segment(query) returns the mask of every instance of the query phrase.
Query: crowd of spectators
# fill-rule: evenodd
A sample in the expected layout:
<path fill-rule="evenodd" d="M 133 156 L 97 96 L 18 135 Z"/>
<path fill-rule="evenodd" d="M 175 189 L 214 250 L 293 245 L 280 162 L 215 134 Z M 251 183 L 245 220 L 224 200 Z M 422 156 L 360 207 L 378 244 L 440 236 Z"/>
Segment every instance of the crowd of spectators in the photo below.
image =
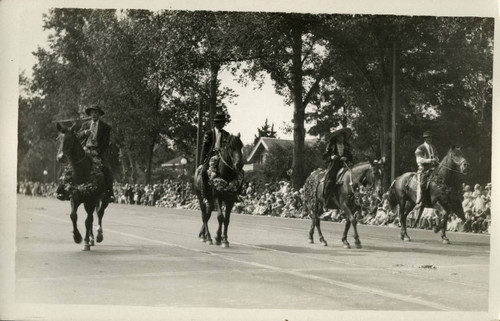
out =
<path fill-rule="evenodd" d="M 253 215 L 259 215 L 294 218 L 305 218 L 309 217 L 302 211 L 302 190 L 295 191 L 287 180 L 260 185 L 251 182 L 245 182 L 237 201 L 232 212 Z M 192 190 L 191 182 L 186 180 L 164 180 L 163 183 L 151 184 L 128 184 L 114 183 L 114 189 L 117 203 L 139 206 L 148 206 L 189 209 L 199 209 L 198 201 Z M 491 182 L 484 186 L 476 184 L 473 189 L 468 185 L 464 185 L 462 206 L 467 220 L 463 221 L 453 213 L 449 217 L 447 227 L 448 231 L 454 231 L 480 233 L 488 233 L 491 222 Z M 354 196 L 355 214 L 360 224 L 400 227 L 399 216 L 390 206 L 388 192 L 379 198 L 369 190 L 360 187 Z M 24 181 L 17 184 L 17 193 L 25 195 L 36 196 L 55 197 L 56 183 L 45 183 Z M 431 229 L 439 224 L 440 216 L 432 209 L 425 209 L 415 228 Z M 346 222 L 340 210 L 328 210 L 321 215 L 321 220 L 337 222 Z M 409 227 L 413 226 L 417 218 L 416 213 L 409 213 L 407 223 Z"/>

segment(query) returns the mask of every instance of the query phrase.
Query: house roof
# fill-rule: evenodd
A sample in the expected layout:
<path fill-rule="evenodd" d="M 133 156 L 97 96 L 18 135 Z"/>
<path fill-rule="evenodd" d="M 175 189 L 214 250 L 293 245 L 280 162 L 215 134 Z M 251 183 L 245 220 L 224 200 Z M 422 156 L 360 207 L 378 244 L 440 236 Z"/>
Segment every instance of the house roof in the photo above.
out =
<path fill-rule="evenodd" d="M 247 159 L 247 162 L 250 162 L 257 153 L 259 151 L 263 149 L 267 151 L 271 148 L 278 146 L 284 148 L 292 147 L 294 143 L 293 139 L 284 139 L 265 137 L 261 137 L 257 144 L 255 146 Z M 312 146 L 316 143 L 316 139 L 305 139 L 305 145 Z"/>

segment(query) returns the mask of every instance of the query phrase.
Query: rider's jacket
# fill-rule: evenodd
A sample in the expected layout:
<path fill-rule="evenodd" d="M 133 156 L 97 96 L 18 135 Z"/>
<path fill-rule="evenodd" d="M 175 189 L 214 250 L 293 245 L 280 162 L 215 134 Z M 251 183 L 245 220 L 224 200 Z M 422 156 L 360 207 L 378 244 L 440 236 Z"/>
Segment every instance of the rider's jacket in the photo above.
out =
<path fill-rule="evenodd" d="M 203 163 L 204 162 L 208 161 L 207 157 L 210 157 L 215 148 L 216 142 L 217 132 L 215 128 L 214 128 L 210 130 L 205 132 L 203 140 L 201 159 Z M 221 128 L 220 133 L 220 146 L 218 147 L 223 147 L 226 143 L 229 137 L 230 136 L 228 132 Z"/>
<path fill-rule="evenodd" d="M 81 141 L 83 146 L 90 146 L 90 140 L 92 140 L 93 147 L 97 152 L 99 156 L 103 157 L 109 145 L 110 139 L 111 130 L 111 126 L 101 120 L 99 120 L 97 124 L 97 128 L 95 136 L 92 136 L 90 130 L 92 125 L 92 121 L 88 121 L 82 124 L 82 126 L 77 136 Z"/>
<path fill-rule="evenodd" d="M 434 145 L 425 143 L 423 143 L 416 148 L 415 152 L 416 160 L 418 167 L 419 171 L 427 170 L 434 167 L 434 160 L 438 161 L 439 159 L 437 150 Z"/>

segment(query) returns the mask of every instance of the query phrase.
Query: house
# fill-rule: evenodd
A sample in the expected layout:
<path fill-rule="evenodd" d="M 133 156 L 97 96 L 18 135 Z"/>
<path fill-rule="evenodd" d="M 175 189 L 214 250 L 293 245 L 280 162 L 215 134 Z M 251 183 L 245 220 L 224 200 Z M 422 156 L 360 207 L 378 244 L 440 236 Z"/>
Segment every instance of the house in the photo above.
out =
<path fill-rule="evenodd" d="M 275 146 L 279 146 L 283 148 L 292 148 L 294 143 L 293 139 L 284 139 L 265 137 L 261 137 L 257 144 L 255 146 L 247 159 L 247 164 L 244 165 L 244 171 L 250 171 L 256 169 L 260 166 L 264 165 L 266 161 L 266 158 L 269 152 L 269 150 Z M 315 145 L 317 139 L 306 139 L 305 142 L 306 145 L 311 146 Z"/>

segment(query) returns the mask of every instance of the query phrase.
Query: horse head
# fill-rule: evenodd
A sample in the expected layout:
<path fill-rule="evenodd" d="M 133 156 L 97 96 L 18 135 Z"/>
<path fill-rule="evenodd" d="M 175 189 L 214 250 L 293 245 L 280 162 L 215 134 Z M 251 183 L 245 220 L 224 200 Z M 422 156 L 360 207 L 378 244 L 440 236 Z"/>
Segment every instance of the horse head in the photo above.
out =
<path fill-rule="evenodd" d="M 243 144 L 240 138 L 240 134 L 236 135 L 238 136 L 230 135 L 227 142 L 222 150 L 221 155 L 222 161 L 221 163 L 233 171 L 241 171 L 243 167 L 243 159 L 242 152 Z"/>
<path fill-rule="evenodd" d="M 440 166 L 455 172 L 458 172 L 464 175 L 468 173 L 469 164 L 462 151 L 461 148 L 453 145 L 449 150 L 447 154 L 443 159 Z"/>
<path fill-rule="evenodd" d="M 71 127 L 67 127 L 63 126 L 59 123 L 57 123 L 57 129 L 60 133 L 57 139 L 59 143 L 57 155 L 57 160 L 59 163 L 63 163 L 70 159 L 75 158 L 74 152 L 74 148 L 79 142 L 74 132 L 74 127 L 75 129 L 76 124 Z"/>

